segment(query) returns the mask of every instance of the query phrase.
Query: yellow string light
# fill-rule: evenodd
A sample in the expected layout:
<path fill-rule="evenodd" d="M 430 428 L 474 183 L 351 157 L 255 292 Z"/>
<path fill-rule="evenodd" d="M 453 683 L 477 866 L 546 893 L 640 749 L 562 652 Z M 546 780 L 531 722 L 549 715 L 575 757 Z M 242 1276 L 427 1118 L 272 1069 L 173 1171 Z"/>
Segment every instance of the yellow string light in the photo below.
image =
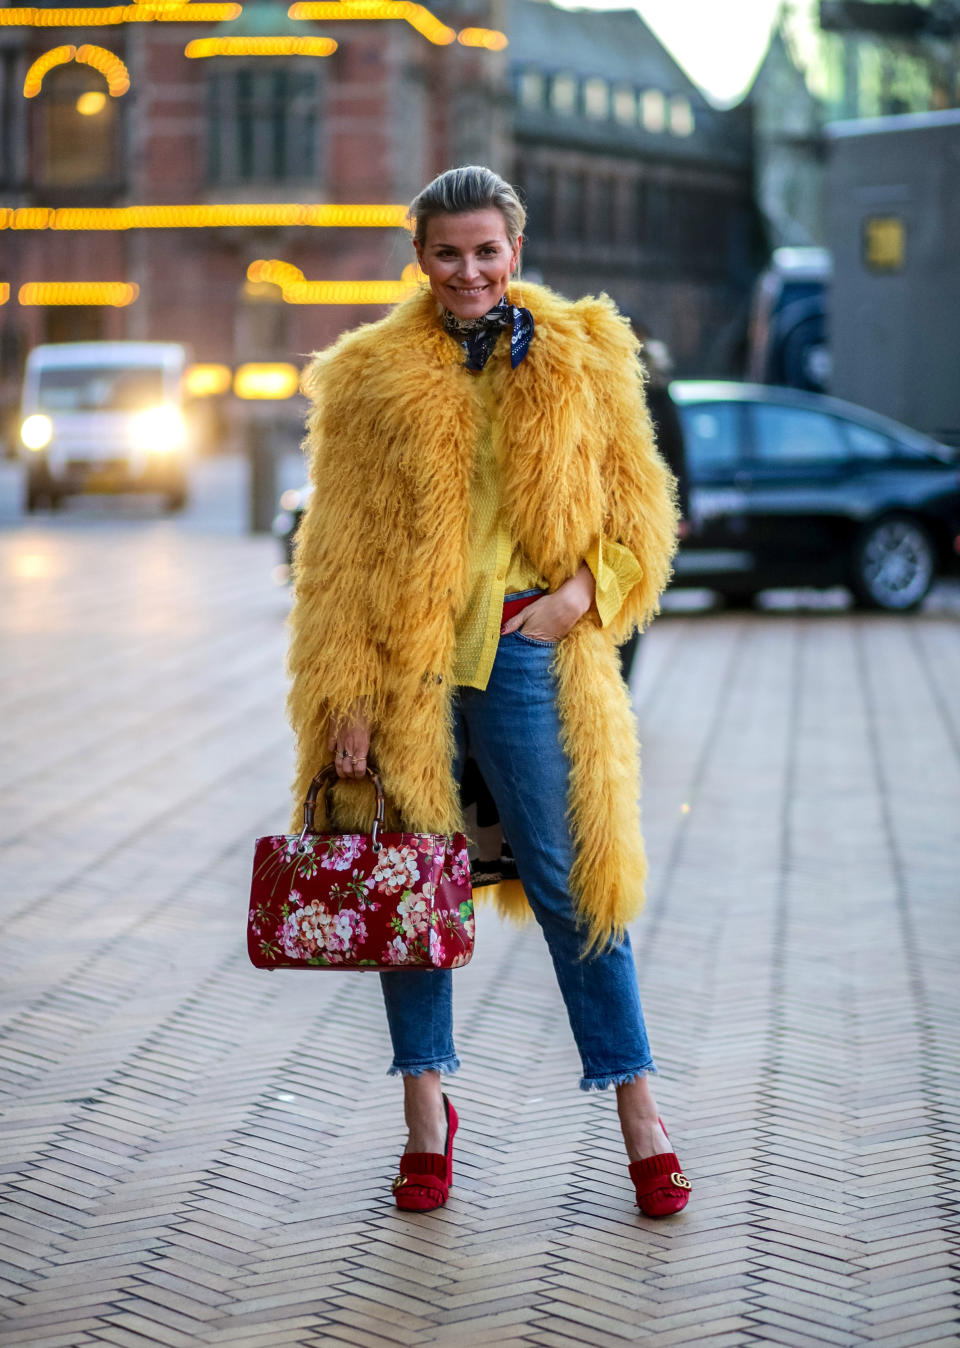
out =
<path fill-rule="evenodd" d="M 228 391 L 232 382 L 232 372 L 227 365 L 215 363 L 197 363 L 187 367 L 182 378 L 182 387 L 185 394 L 192 397 L 205 397 L 216 396 Z"/>
<path fill-rule="evenodd" d="M 407 206 L 386 204 L 346 205 L 248 203 L 236 204 L 158 205 L 108 208 L 63 208 L 41 207 L 0 208 L 0 229 L 38 230 L 42 229 L 111 231 L 133 229 L 253 227 L 386 228 L 406 227 Z"/>
<path fill-rule="evenodd" d="M 24 80 L 23 94 L 25 98 L 33 98 L 41 92 L 43 78 L 48 71 L 58 65 L 68 63 L 76 57 L 76 46 L 65 44 L 52 49 L 38 57 L 30 66 Z"/>
<path fill-rule="evenodd" d="M 0 305 L 6 304 L 10 297 L 10 283 L 0 283 Z"/>
<path fill-rule="evenodd" d="M 416 263 L 404 269 L 400 280 L 307 281 L 300 268 L 279 259 L 257 259 L 249 265 L 247 271 L 248 284 L 254 287 L 274 286 L 280 290 L 283 302 L 291 304 L 328 305 L 386 305 L 395 303 L 405 298 L 416 290 L 420 276 Z M 254 291 L 250 298 L 266 298 L 265 294 Z"/>
<path fill-rule="evenodd" d="M 448 45 L 456 40 L 456 31 L 441 22 L 427 7 L 409 0 L 296 0 L 288 10 L 289 17 L 294 20 L 345 21 L 368 21 L 403 20 L 435 45 Z"/>
<path fill-rule="evenodd" d="M 133 283 L 85 282 L 37 282 L 24 284 L 19 288 L 18 299 L 20 304 L 26 306 L 64 306 L 71 305 L 125 307 L 133 303 L 139 295 L 139 286 Z"/>
<path fill-rule="evenodd" d="M 481 48 L 493 51 L 500 51 L 506 48 L 509 41 L 505 33 L 498 30 L 476 27 L 469 27 L 460 31 L 457 36 L 457 41 L 463 46 Z"/>
<path fill-rule="evenodd" d="M 97 69 L 106 79 L 111 97 L 119 97 L 130 88 L 129 74 L 122 60 L 113 53 L 102 47 L 84 43 L 79 48 L 65 44 L 50 50 L 36 59 L 29 68 L 24 82 L 23 97 L 32 98 L 40 93 L 44 77 L 51 68 L 75 60 Z"/>
<path fill-rule="evenodd" d="M 125 94 L 131 85 L 127 67 L 117 55 L 102 47 L 84 43 L 76 51 L 76 61 L 87 64 L 99 71 L 107 81 L 109 93 L 113 98 Z"/>
<path fill-rule="evenodd" d="M 323 37 L 301 37 L 281 35 L 277 36 L 202 38 L 193 40 L 186 45 L 185 54 L 189 59 L 200 59 L 219 56 L 302 56 L 325 57 L 333 54 L 339 46 L 334 39 Z"/>
<path fill-rule="evenodd" d="M 43 8 L 35 7 L 0 8 L 0 26 L 17 27 L 31 27 L 112 26 L 128 23 L 161 21 L 168 22 L 194 22 L 213 23 L 235 20 L 243 10 L 240 3 L 167 3 L 163 0 L 158 3 L 143 3 L 98 7 Z"/>
<path fill-rule="evenodd" d="M 234 393 L 242 399 L 277 400 L 289 398 L 297 392 L 299 387 L 300 371 L 295 365 L 284 363 L 247 363 L 238 367 L 233 378 Z"/>

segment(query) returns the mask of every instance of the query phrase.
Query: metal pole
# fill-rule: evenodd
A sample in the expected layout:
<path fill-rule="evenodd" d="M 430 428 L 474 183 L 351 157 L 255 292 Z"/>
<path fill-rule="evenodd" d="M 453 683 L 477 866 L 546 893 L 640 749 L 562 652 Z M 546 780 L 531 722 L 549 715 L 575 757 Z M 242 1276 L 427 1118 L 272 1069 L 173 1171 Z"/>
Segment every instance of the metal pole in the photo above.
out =
<path fill-rule="evenodd" d="M 248 422 L 247 441 L 249 464 L 249 529 L 251 533 L 269 532 L 276 512 L 277 501 L 276 440 L 274 423 L 270 418 L 253 415 Z"/>

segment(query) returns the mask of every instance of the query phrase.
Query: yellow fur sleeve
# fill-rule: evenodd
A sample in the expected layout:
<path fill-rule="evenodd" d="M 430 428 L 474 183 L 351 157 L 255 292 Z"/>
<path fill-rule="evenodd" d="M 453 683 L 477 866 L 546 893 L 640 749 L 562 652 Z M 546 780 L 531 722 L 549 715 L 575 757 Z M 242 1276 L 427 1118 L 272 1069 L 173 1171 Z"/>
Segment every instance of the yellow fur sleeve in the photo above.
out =
<path fill-rule="evenodd" d="M 293 788 L 295 801 L 301 799 L 312 775 L 330 758 L 327 741 L 329 722 L 343 718 L 360 699 L 374 722 L 379 717 L 382 682 L 381 656 L 369 625 L 370 608 L 358 586 L 357 554 L 371 556 L 367 528 L 370 484 L 350 433 L 351 412 L 348 396 L 331 375 L 329 354 L 316 358 L 304 376 L 303 388 L 315 403 L 308 417 L 305 443 L 313 491 L 297 535 L 293 569 L 294 602 L 289 622 L 288 670 L 292 680 L 286 706 L 297 741 L 297 770 Z"/>
<path fill-rule="evenodd" d="M 622 605 L 605 628 L 617 643 L 623 640 L 636 628 L 643 628 L 659 610 L 659 597 L 670 579 L 672 558 L 677 546 L 678 514 L 675 479 L 656 450 L 654 434 L 645 398 L 638 343 L 628 324 L 606 296 L 582 300 L 575 305 L 586 327 L 587 366 L 598 422 L 606 449 L 604 472 L 606 507 L 603 535 L 630 550 L 640 569 L 640 576 L 626 594 Z"/>

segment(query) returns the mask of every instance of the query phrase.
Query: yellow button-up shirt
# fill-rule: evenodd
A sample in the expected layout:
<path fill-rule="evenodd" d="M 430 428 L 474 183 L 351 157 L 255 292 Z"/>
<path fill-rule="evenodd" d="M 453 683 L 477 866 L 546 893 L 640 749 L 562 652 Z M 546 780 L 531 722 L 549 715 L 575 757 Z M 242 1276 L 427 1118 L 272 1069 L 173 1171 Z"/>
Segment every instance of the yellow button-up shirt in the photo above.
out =
<path fill-rule="evenodd" d="M 501 508 L 501 466 L 498 462 L 491 425 L 496 409 L 492 402 L 488 366 L 476 376 L 487 415 L 481 430 L 469 490 L 468 574 L 465 601 L 456 619 L 455 683 L 483 690 L 487 686 L 498 647 L 505 595 L 539 588 L 547 591 L 547 584 L 511 536 Z M 596 603 L 601 625 L 607 625 L 620 609 L 627 594 L 642 574 L 638 561 L 627 547 L 597 536 L 584 559 L 596 580 Z"/>

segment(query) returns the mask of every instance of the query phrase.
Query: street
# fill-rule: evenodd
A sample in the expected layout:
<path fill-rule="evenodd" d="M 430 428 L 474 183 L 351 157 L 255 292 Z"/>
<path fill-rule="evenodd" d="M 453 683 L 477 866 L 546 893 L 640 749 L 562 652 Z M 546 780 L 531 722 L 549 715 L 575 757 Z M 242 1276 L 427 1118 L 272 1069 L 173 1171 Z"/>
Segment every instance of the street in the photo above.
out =
<path fill-rule="evenodd" d="M 577 1348 L 581 1345 L 953 1345 L 960 1341 L 957 1282 L 960 869 L 960 584 L 940 584 L 917 616 L 869 615 L 821 597 L 774 596 L 765 612 L 692 611 L 690 596 L 676 596 L 643 643 L 633 690 L 644 750 L 643 812 L 651 869 L 648 905 L 633 934 L 663 1117 L 694 1191 L 685 1213 L 659 1224 L 636 1215 L 612 1095 L 578 1092 L 579 1064 L 539 930 L 509 928 L 481 909 L 475 961 L 455 975 L 458 1050 L 465 1066 L 448 1087 L 461 1117 L 450 1204 L 429 1217 L 397 1213 L 389 1189 L 403 1141 L 400 1083 L 385 1077 L 389 1047 L 376 978 L 259 972 L 248 965 L 243 935 L 254 837 L 286 828 L 292 751 L 284 714 L 287 592 L 276 583 L 277 543 L 190 514 L 181 519 L 87 503 L 0 528 L 0 761 L 3 923 L 0 1286 L 4 1348 L 89 1345 L 514 1345 Z"/>

